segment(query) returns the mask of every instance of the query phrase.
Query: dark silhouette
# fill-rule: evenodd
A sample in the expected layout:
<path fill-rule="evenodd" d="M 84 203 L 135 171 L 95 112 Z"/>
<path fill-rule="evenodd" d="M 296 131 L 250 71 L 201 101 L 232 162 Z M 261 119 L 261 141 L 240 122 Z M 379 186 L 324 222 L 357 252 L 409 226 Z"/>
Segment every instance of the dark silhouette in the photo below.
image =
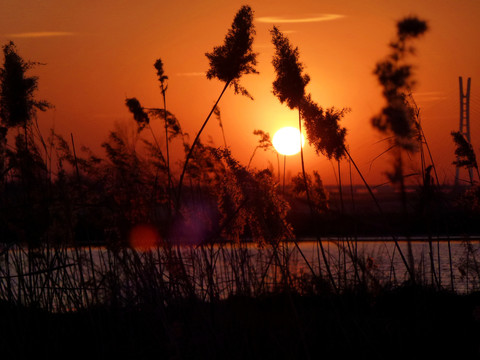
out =
<path fill-rule="evenodd" d="M 252 154 L 248 163 L 247 167 L 250 167 L 252 161 L 258 149 L 262 149 L 265 151 L 274 149 L 273 148 L 273 146 L 271 138 L 269 133 L 262 130 L 254 130 L 252 134 L 260 136 L 259 137 L 258 144 L 255 148 Z M 278 154 L 277 152 L 277 156 L 278 158 Z"/>
<path fill-rule="evenodd" d="M 215 47 L 212 52 L 205 54 L 209 61 L 210 67 L 206 74 L 208 79 L 216 78 L 228 85 L 233 85 L 235 93 L 239 93 L 252 98 L 248 91 L 239 84 L 239 80 L 243 75 L 252 74 L 259 74 L 255 68 L 257 62 L 256 60 L 257 54 L 253 52 L 252 47 L 255 31 L 253 23 L 253 10 L 248 6 L 242 6 L 235 16 L 233 23 L 227 34 L 223 45 Z"/>
<path fill-rule="evenodd" d="M 214 111 L 214 114 L 217 119 L 219 126 L 221 130 L 224 144 L 224 147 L 227 148 L 227 143 L 224 130 L 221 114 L 220 108 L 217 106 Z"/>
<path fill-rule="evenodd" d="M 170 167 L 169 141 L 169 134 L 169 124 L 167 112 L 166 99 L 166 91 L 169 86 L 165 83 L 168 79 L 164 72 L 163 67 L 163 63 L 161 59 L 157 59 L 154 66 L 157 72 L 158 79 L 160 83 L 160 89 L 162 94 L 163 102 L 163 113 L 165 133 L 166 151 L 166 155 L 168 187 L 168 199 L 169 204 L 168 208 L 169 214 L 169 218 L 171 215 L 171 205 L 172 185 Z"/>
<path fill-rule="evenodd" d="M 167 78 L 160 58 L 154 65 L 163 99 L 163 108 L 146 108 L 135 97 L 124 100 L 133 117 L 132 124 L 116 124 L 102 145 L 105 154 L 97 157 L 90 149 L 75 145 L 73 133 L 68 141 L 52 130 L 47 141 L 41 136 L 35 115 L 51 105 L 36 99 L 37 79 L 25 73 L 36 63 L 24 62 L 12 42 L 4 47 L 5 61 L 0 69 L 0 160 L 2 165 L 0 184 L 0 351 L 4 358 L 58 357 L 75 348 L 78 356 L 187 359 L 378 358 L 477 358 L 480 329 L 480 268 L 478 244 L 467 239 L 455 245 L 455 269 L 450 255 L 451 287 L 448 292 L 441 287 L 441 260 L 447 251 L 437 248 L 439 273 L 435 274 L 430 226 L 423 218 L 403 219 L 393 190 L 375 189 L 379 199 L 388 203 L 379 216 L 363 186 L 351 184 L 352 204 L 342 202 L 342 186 L 324 185 L 318 172 L 308 175 L 302 162 L 302 172 L 282 191 L 271 169 L 256 169 L 233 158 L 224 136 L 223 147 L 200 141 L 201 129 L 190 147 L 177 119 L 166 107 Z M 282 103 L 299 112 L 299 127 L 306 129 L 307 139 L 317 153 L 339 162 L 345 155 L 354 163 L 345 144 L 346 130 L 339 123 L 349 109 L 321 108 L 304 90 L 309 80 L 299 60 L 299 52 L 276 27 L 271 32 L 276 49 L 274 93 Z M 218 103 L 227 87 L 233 84 L 234 92 L 251 96 L 239 83 L 242 74 L 255 73 L 255 55 L 250 51 L 254 33 L 251 8 L 241 7 L 223 45 L 206 54 L 212 65 L 206 76 L 224 81 L 225 86 L 203 126 L 214 113 L 222 127 Z M 446 216 L 435 225 L 443 235 L 476 234 L 480 228 L 479 186 L 470 186 L 462 198 L 433 184 L 432 164 L 423 171 L 423 187 L 408 185 L 408 198 L 422 200 L 424 213 L 441 206 Z M 378 126 L 390 136 L 399 136 L 391 145 L 410 152 L 423 139 L 416 106 L 393 85 L 411 85 L 409 65 L 393 56 L 378 70 L 401 117 L 391 118 L 395 111 L 380 114 Z M 410 225 L 422 238 L 415 248 L 421 259 L 416 283 L 394 235 L 395 247 L 380 237 L 401 233 Z M 426 30 L 426 25 L 412 17 L 398 23 L 398 41 L 392 45 L 393 53 L 410 53 L 409 41 Z M 171 198 L 174 189 L 168 144 L 180 141 L 186 155 L 176 199 Z M 461 135 L 453 133 L 458 158 L 454 165 L 478 168 L 473 148 Z M 154 118 L 164 122 L 166 149 L 165 157 L 152 129 Z M 253 151 L 273 149 L 269 134 L 255 129 L 258 142 Z M 431 200 L 440 190 L 448 201 L 435 203 Z M 395 177 L 403 181 L 402 163 L 395 165 Z M 424 246 L 430 244 L 430 269 L 426 266 Z M 362 242 L 358 235 L 375 236 L 375 241 Z M 349 205 L 358 211 L 350 216 L 345 210 Z M 408 273 L 398 259 L 399 251 Z M 317 242 L 302 237 L 316 236 Z"/>
<path fill-rule="evenodd" d="M 129 110 L 133 115 L 136 122 L 138 126 L 138 132 L 141 132 L 150 122 L 149 116 L 148 115 L 144 110 L 137 98 L 127 98 L 125 102 L 125 103 Z"/>
<path fill-rule="evenodd" d="M 252 51 L 253 38 L 255 34 L 253 22 L 253 10 L 248 6 L 242 6 L 237 13 L 229 30 L 225 38 L 224 45 L 215 47 L 211 53 L 206 53 L 207 58 L 209 59 L 210 67 L 206 74 L 208 79 L 216 78 L 226 83 L 218 98 L 197 134 L 187 154 L 178 185 L 177 202 L 177 209 L 179 209 L 184 176 L 191 156 L 203 130 L 217 107 L 220 100 L 229 85 L 233 85 L 235 93 L 240 93 L 253 99 L 246 89 L 242 87 L 239 83 L 240 78 L 245 74 L 259 74 L 255 69 L 257 54 Z"/>
<path fill-rule="evenodd" d="M 316 212 L 319 214 L 324 213 L 329 209 L 328 198 L 328 194 L 325 189 L 323 183 L 319 174 L 317 171 L 313 171 L 313 176 L 314 180 L 312 182 L 311 176 L 307 174 L 307 183 L 308 189 L 311 189 L 311 199 Z M 302 195 L 306 193 L 305 183 L 303 179 L 303 175 L 299 173 L 298 175 L 292 178 L 292 192 L 297 195 Z"/>
<path fill-rule="evenodd" d="M 305 96 L 305 88 L 311 78 L 306 74 L 302 74 L 303 70 L 303 65 L 299 60 L 299 53 L 298 48 L 293 48 L 288 39 L 275 27 L 271 30 L 272 40 L 275 47 L 275 53 L 272 62 L 276 72 L 276 77 L 273 83 L 273 92 L 282 103 L 286 103 L 289 108 L 298 110 L 299 120 L 300 144 L 302 141 L 302 123 L 301 119 L 302 111 L 301 111 Z M 310 210 L 311 221 L 316 224 L 316 212 L 313 204 L 311 200 L 310 191 L 304 163 L 303 147 L 300 146 L 301 162 L 305 193 Z M 336 291 L 336 285 L 331 272 L 328 259 L 317 229 L 316 234 L 317 240 L 321 250 L 322 256 L 331 285 Z"/>
<path fill-rule="evenodd" d="M 413 109 L 408 105 L 407 96 L 411 91 L 415 83 L 412 77 L 412 65 L 405 62 L 408 55 L 415 53 L 415 48 L 409 43 L 414 39 L 425 33 L 428 29 L 426 22 L 413 17 L 409 17 L 398 22 L 397 27 L 397 38 L 390 44 L 391 52 L 386 59 L 377 64 L 374 72 L 383 88 L 383 95 L 387 103 L 380 114 L 372 119 L 373 126 L 383 133 L 393 136 L 392 140 L 398 146 L 404 149 L 413 150 L 416 144 L 416 137 L 417 132 L 414 119 Z"/>
<path fill-rule="evenodd" d="M 297 109 L 299 110 L 305 95 L 305 88 L 310 80 L 309 74 L 302 74 L 304 68 L 303 64 L 299 62 L 299 52 L 298 47 L 293 48 L 288 39 L 275 27 L 271 30 L 272 40 L 275 47 L 275 54 L 272 63 L 275 69 L 276 77 L 273 83 L 273 94 L 277 96 L 281 103 L 285 102 L 290 109 Z"/>
<path fill-rule="evenodd" d="M 167 205 L 167 219 L 158 219 L 158 215 L 152 216 L 165 224 L 171 224 L 172 208 L 172 192 L 173 184 L 171 172 L 169 146 L 170 141 L 179 136 L 184 137 L 179 122 L 173 114 L 166 110 L 166 92 L 168 88 L 166 82 L 168 79 L 164 72 L 162 59 L 157 59 L 154 64 L 159 83 L 163 101 L 163 109 L 155 108 L 144 108 L 136 98 L 126 98 L 126 106 L 133 115 L 138 127 L 137 129 L 139 134 L 146 126 L 150 131 L 156 146 L 152 146 L 148 142 L 144 142 L 150 147 L 150 151 L 154 157 L 158 158 L 157 168 L 161 173 L 166 173 L 167 185 L 163 191 L 157 191 L 157 188 L 152 189 L 152 196 L 160 195 L 165 197 Z M 155 118 L 163 119 L 164 123 L 165 137 L 165 155 L 163 154 L 156 136 L 150 124 L 150 117 Z M 161 179 L 157 178 L 154 182 L 157 182 Z M 107 149 L 109 148 L 107 143 Z"/>
<path fill-rule="evenodd" d="M 455 145 L 456 145 L 455 154 L 457 158 L 453 163 L 456 167 L 464 167 L 467 169 L 475 168 L 480 180 L 480 176 L 478 166 L 475 153 L 472 146 L 465 138 L 461 132 L 451 132 Z"/>
<path fill-rule="evenodd" d="M 407 98 L 414 85 L 412 65 L 406 62 L 408 55 L 415 53 L 415 48 L 409 43 L 427 31 L 428 27 L 426 22 L 415 17 L 407 17 L 397 23 L 397 38 L 389 44 L 391 52 L 386 59 L 377 64 L 374 73 L 383 89 L 382 93 L 386 101 L 386 105 L 379 114 L 372 119 L 372 125 L 380 131 L 388 136 L 391 144 L 389 150 L 393 150 L 395 154 L 393 165 L 393 171 L 387 173 L 388 179 L 394 184 L 398 184 L 400 189 L 404 220 L 407 218 L 407 201 L 405 187 L 404 160 L 402 154 L 404 150 L 414 152 L 418 150 L 418 143 L 419 135 L 414 110 L 410 105 Z M 408 244 L 408 255 L 410 272 L 412 281 L 415 281 L 414 262 L 410 241 Z"/>
<path fill-rule="evenodd" d="M 312 100 L 309 94 L 304 100 L 302 104 L 301 110 L 305 125 L 308 141 L 313 146 L 318 154 L 322 154 L 331 159 L 332 157 L 338 160 L 345 156 L 345 143 L 346 129 L 339 126 L 339 122 L 350 109 L 344 109 L 340 110 L 332 108 L 324 110 L 320 107 Z"/>
<path fill-rule="evenodd" d="M 10 128 L 29 126 L 37 110 L 44 111 L 52 106 L 47 101 L 39 101 L 34 98 L 34 94 L 38 87 L 38 78 L 26 76 L 26 72 L 39 63 L 31 62 L 25 62 L 18 54 L 14 43 L 11 42 L 7 45 L 3 46 L 4 62 L 3 66 L 0 70 L 0 81 L 1 85 L 0 100 L 0 117 L 4 125 Z"/>
<path fill-rule="evenodd" d="M 4 62 L 0 70 L 0 178 L 3 194 L 1 198 L 3 217 L 1 227 L 6 242 L 17 241 L 36 246 L 45 238 L 49 223 L 48 207 L 50 203 L 49 182 L 49 173 L 44 155 L 47 151 L 45 142 L 38 129 L 36 118 L 37 111 L 45 111 L 52 106 L 48 102 L 35 99 L 35 93 L 38 87 L 38 78 L 34 76 L 28 76 L 26 72 L 39 63 L 25 61 L 18 55 L 14 42 L 3 46 Z M 8 144 L 8 132 L 16 132 L 13 143 Z"/>

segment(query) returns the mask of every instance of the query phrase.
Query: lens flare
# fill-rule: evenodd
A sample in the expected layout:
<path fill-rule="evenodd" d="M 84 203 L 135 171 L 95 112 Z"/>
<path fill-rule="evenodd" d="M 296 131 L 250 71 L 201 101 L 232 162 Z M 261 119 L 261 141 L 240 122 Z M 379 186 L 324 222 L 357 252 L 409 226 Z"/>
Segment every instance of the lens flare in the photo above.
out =
<path fill-rule="evenodd" d="M 131 229 L 129 240 L 131 247 L 137 250 L 142 251 L 147 251 L 151 249 L 159 244 L 159 235 L 157 231 L 153 226 L 147 225 L 137 225 Z"/>

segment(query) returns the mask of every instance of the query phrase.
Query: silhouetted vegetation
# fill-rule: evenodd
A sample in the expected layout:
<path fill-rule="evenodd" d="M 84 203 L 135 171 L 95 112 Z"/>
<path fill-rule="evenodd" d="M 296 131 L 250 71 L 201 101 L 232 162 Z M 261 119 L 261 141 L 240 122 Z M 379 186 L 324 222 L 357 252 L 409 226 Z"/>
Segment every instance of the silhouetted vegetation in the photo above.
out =
<path fill-rule="evenodd" d="M 213 113 L 223 131 L 218 102 L 231 84 L 235 93 L 252 96 L 240 83 L 241 76 L 255 73 L 256 55 L 252 50 L 254 31 L 253 10 L 244 5 L 237 13 L 222 45 L 206 54 L 210 65 L 205 77 L 223 82 L 224 88 L 191 144 L 174 113 L 166 109 L 167 78 L 161 58 L 154 63 L 163 103 L 161 107 L 146 107 L 135 97 L 124 99 L 133 121 L 116 125 L 102 144 L 102 156 L 75 144 L 73 133 L 67 138 L 52 131 L 44 139 L 37 124 L 36 111 L 47 111 L 52 105 L 35 97 L 39 79 L 26 73 L 38 64 L 22 60 L 13 42 L 3 46 L 4 62 L 0 70 L 0 280 L 1 354 L 7 358 L 62 356 L 74 347 L 80 356 L 183 359 L 188 358 L 325 358 L 354 356 L 364 358 L 426 358 L 443 355 L 477 357 L 480 331 L 480 285 L 479 244 L 469 239 L 480 231 L 480 188 L 473 183 L 462 195 L 446 190 L 433 181 L 434 163 L 427 166 L 422 154 L 420 185 L 404 185 L 402 150 L 413 151 L 426 142 L 410 90 L 413 84 L 411 67 L 404 59 L 414 50 L 409 42 L 427 31 L 426 23 L 411 16 L 397 23 L 397 37 L 386 60 L 377 64 L 375 72 L 384 90 L 386 106 L 372 123 L 391 139 L 390 146 L 397 149 L 391 181 L 402 184 L 403 203 L 398 205 L 397 192 L 351 184 L 326 187 L 318 170 L 306 171 L 302 156 L 302 173 L 280 188 L 280 170 L 251 168 L 251 163 L 258 149 L 274 151 L 269 133 L 254 129 L 258 141 L 246 166 L 233 156 L 223 135 L 223 147 L 201 141 L 201 133 Z M 310 79 L 299 59 L 299 51 L 275 26 L 270 34 L 275 48 L 273 93 L 291 109 L 298 110 L 300 131 L 304 125 L 308 141 L 321 156 L 355 165 L 346 145 L 347 130 L 339 124 L 350 109 L 323 108 L 305 91 Z M 473 148 L 460 133 L 452 133 L 457 147 L 455 165 L 478 169 Z M 422 237 L 429 250 L 408 240 L 409 261 L 405 261 L 398 237 L 406 233 Z M 184 149 L 184 161 L 174 165 L 171 160 L 171 143 Z M 161 120 L 166 134 L 157 138 L 151 123 Z M 362 236 L 376 236 L 378 246 L 363 246 Z M 450 236 L 459 240 L 456 257 L 452 257 Z M 405 217 L 407 202 L 416 214 Z"/>
<path fill-rule="evenodd" d="M 253 10 L 248 6 L 242 6 L 237 13 L 231 26 L 225 38 L 224 45 L 215 47 L 212 53 L 206 53 L 207 58 L 209 59 L 210 67 L 206 74 L 208 79 L 217 78 L 225 83 L 224 87 L 218 98 L 197 134 L 186 156 L 178 187 L 177 202 L 181 201 L 181 194 L 184 176 L 190 159 L 202 133 L 212 114 L 216 111 L 218 104 L 226 89 L 233 84 L 235 93 L 239 93 L 253 99 L 246 89 L 239 84 L 240 78 L 246 74 L 255 74 L 259 73 L 255 70 L 256 62 L 256 54 L 252 51 L 253 39 L 255 32 L 253 21 Z"/>
<path fill-rule="evenodd" d="M 233 85 L 235 92 L 252 98 L 246 89 L 239 84 L 239 80 L 243 75 L 252 74 L 258 74 L 255 68 L 257 54 L 252 51 L 253 39 L 255 32 L 253 21 L 253 10 L 248 6 L 243 6 L 237 13 L 231 26 L 225 38 L 224 45 L 215 47 L 211 53 L 205 53 L 209 61 L 210 67 L 206 74 L 208 79 L 216 78 L 228 85 Z"/>
<path fill-rule="evenodd" d="M 458 167 L 464 167 L 467 169 L 475 168 L 480 181 L 480 175 L 478 172 L 478 165 L 476 160 L 476 156 L 472 146 L 465 138 L 460 132 L 451 132 L 455 145 L 456 145 L 455 154 L 457 156 L 457 160 L 452 163 Z"/>
<path fill-rule="evenodd" d="M 325 155 L 329 159 L 333 158 L 339 160 L 345 156 L 345 143 L 346 129 L 340 127 L 339 122 L 350 109 L 344 109 L 340 110 L 333 108 L 324 110 L 320 107 L 311 99 L 311 95 L 308 95 L 303 101 L 301 110 L 305 125 L 308 142 L 313 145 L 317 153 Z"/>
<path fill-rule="evenodd" d="M 302 74 L 304 67 L 299 60 L 299 52 L 298 47 L 294 48 L 286 37 L 275 27 L 271 30 L 272 37 L 272 41 L 275 47 L 275 55 L 272 62 L 276 72 L 276 78 L 273 83 L 273 93 L 277 96 L 281 103 L 285 102 L 290 109 L 299 109 L 305 95 L 305 88 L 311 78 L 306 74 Z"/>

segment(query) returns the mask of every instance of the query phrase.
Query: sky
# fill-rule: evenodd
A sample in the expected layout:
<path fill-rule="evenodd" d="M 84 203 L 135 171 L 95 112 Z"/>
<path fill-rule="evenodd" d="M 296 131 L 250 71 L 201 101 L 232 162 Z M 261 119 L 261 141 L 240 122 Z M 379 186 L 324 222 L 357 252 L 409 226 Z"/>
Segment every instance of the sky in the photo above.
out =
<path fill-rule="evenodd" d="M 428 22 L 429 31 L 415 43 L 417 52 L 410 62 L 416 67 L 414 97 L 420 109 L 422 125 L 441 183 L 452 183 L 455 174 L 453 141 L 450 132 L 459 129 L 459 76 L 472 79 L 470 104 L 471 138 L 476 153 L 480 150 L 480 61 L 477 41 L 480 37 L 480 1 L 472 0 L 362 0 L 315 1 L 297 0 L 231 1 L 209 0 L 197 1 L 121 0 L 1 0 L 0 5 L 0 45 L 13 41 L 23 59 L 43 63 L 29 73 L 40 77 L 37 98 L 49 101 L 55 108 L 39 115 L 39 124 L 46 135 L 51 127 L 68 138 L 72 132 L 76 143 L 88 146 L 101 156 L 101 144 L 116 125 L 131 126 L 133 119 L 125 106 L 126 97 L 137 97 L 145 107 L 161 107 L 162 100 L 154 67 L 155 60 L 161 58 L 168 78 L 167 107 L 180 120 L 182 127 L 193 138 L 224 86 L 219 80 L 207 80 L 205 74 L 209 66 L 205 53 L 222 44 L 235 14 L 246 3 L 254 10 L 256 34 L 253 48 L 258 54 L 258 75 L 247 75 L 240 81 L 254 97 L 253 101 L 229 89 L 219 104 L 227 143 L 235 157 L 246 165 L 258 141 L 253 132 L 257 128 L 273 134 L 282 126 L 298 126 L 298 114 L 280 103 L 271 91 L 275 75 L 271 62 L 274 51 L 269 31 L 275 24 L 299 49 L 300 59 L 311 78 L 306 90 L 318 104 L 325 108 L 331 107 L 352 109 L 340 123 L 347 129 L 347 142 L 351 155 L 370 184 L 380 184 L 386 181 L 385 172 L 390 169 L 385 136 L 371 127 L 371 119 L 383 106 L 381 89 L 373 73 L 374 65 L 389 53 L 388 44 L 395 36 L 396 22 L 406 16 L 415 15 Z M 334 163 L 317 154 L 307 145 L 305 149 L 306 171 L 318 170 L 325 183 L 335 184 Z M 213 141 L 216 146 L 223 146 L 223 140 L 217 121 L 212 119 L 202 135 L 203 142 Z M 274 153 L 260 151 L 251 164 L 259 169 L 272 166 L 276 169 L 277 160 Z M 296 174 L 300 169 L 300 155 L 287 158 L 287 173 Z M 162 124 L 154 120 L 152 126 L 157 134 L 162 134 Z M 418 172 L 418 161 L 412 161 L 407 172 Z M 345 161 L 342 166 L 344 176 L 348 176 L 348 165 Z M 360 183 L 359 177 L 353 173 L 353 182 Z"/>

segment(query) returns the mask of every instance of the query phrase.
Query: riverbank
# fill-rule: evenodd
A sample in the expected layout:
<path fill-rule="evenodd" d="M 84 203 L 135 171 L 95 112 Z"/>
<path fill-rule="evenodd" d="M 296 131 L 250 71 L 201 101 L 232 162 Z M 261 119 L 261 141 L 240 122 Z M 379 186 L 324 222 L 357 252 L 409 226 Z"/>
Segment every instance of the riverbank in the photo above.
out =
<path fill-rule="evenodd" d="M 258 297 L 234 296 L 222 301 L 206 302 L 195 299 L 178 300 L 172 303 L 130 307 L 99 307 L 70 313 L 54 314 L 39 310 L 11 306 L 5 303 L 0 304 L 1 327 L 0 340 L 2 355 L 5 359 L 37 357 L 54 358 L 67 355 L 92 358 L 121 358 L 144 359 L 155 357 L 166 359 L 332 359 L 336 358 L 381 359 L 476 358 L 480 353 L 480 293 L 462 295 L 415 286 L 401 286 L 394 289 L 381 288 L 376 291 L 346 291 L 339 295 L 326 291 L 316 294 L 301 295 L 287 291 L 274 293 Z"/>

